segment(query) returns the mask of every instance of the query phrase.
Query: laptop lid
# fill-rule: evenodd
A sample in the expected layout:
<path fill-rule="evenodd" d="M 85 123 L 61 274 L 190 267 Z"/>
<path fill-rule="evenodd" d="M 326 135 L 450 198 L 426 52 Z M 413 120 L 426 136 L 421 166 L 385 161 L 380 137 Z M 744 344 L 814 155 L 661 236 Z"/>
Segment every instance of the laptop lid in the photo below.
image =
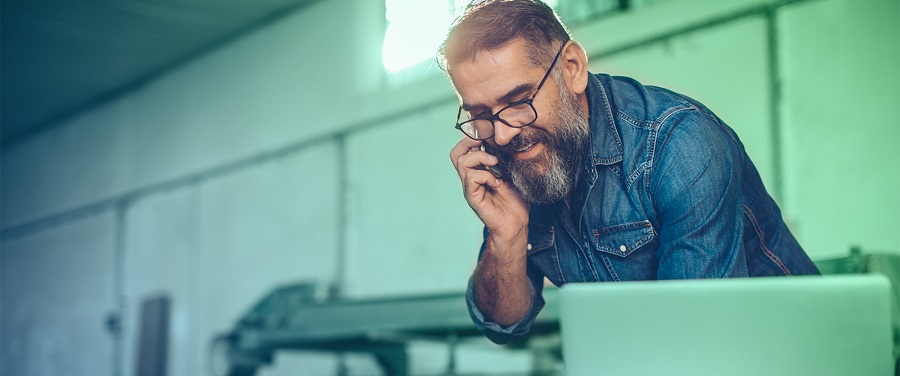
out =
<path fill-rule="evenodd" d="M 889 376 L 893 370 L 889 291 L 889 282 L 885 277 L 876 275 L 852 275 L 848 276 L 809 276 L 707 280 L 653 281 L 566 285 L 560 291 L 560 321 L 565 365 L 568 376 L 605 375 L 858 375 Z"/>

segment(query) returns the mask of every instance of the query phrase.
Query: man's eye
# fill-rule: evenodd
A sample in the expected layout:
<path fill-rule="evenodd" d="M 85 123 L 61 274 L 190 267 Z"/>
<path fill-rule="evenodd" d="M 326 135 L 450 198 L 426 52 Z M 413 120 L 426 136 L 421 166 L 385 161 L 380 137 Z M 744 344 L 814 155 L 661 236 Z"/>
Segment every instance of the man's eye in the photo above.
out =
<path fill-rule="evenodd" d="M 527 105 L 528 99 L 521 99 L 523 100 L 516 101 L 509 104 L 508 107 L 513 108 L 517 108 L 526 107 Z"/>

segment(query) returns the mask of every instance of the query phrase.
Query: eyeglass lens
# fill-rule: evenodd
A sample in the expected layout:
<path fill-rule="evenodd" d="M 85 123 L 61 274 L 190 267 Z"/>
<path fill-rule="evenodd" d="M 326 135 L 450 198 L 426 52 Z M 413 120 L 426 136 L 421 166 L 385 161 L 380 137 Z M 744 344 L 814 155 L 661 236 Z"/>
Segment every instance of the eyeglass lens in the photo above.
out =
<path fill-rule="evenodd" d="M 505 108 L 496 114 L 495 119 L 507 125 L 513 127 L 523 127 L 534 122 L 537 116 L 536 111 L 530 103 L 523 103 Z M 492 137 L 494 133 L 494 119 L 480 119 L 470 120 L 467 113 L 463 111 L 463 116 L 461 128 L 468 136 L 477 139 L 486 139 Z"/>

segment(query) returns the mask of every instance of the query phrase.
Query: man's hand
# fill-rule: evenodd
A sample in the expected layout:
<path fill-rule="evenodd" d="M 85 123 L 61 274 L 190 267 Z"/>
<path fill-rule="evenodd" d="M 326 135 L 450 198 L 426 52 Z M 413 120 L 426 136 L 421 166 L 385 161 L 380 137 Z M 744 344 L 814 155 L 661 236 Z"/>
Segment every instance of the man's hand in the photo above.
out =
<path fill-rule="evenodd" d="M 485 243 L 485 249 L 473 276 L 473 285 L 475 302 L 482 312 L 500 325 L 510 325 L 518 321 L 527 314 L 531 306 L 531 294 L 526 272 L 529 205 L 511 184 L 496 177 L 483 166 L 495 166 L 499 160 L 480 149 L 482 142 L 465 137 L 451 150 L 450 157 L 462 182 L 464 195 L 469 205 L 480 218 L 488 230 L 489 236 Z"/>
<path fill-rule="evenodd" d="M 529 207 L 527 203 L 510 183 L 496 177 L 483 166 L 495 166 L 498 162 L 496 157 L 480 150 L 481 142 L 465 137 L 450 151 L 450 158 L 457 171 L 462 183 L 464 196 L 469 205 L 482 221 L 489 231 L 494 242 L 505 243 L 513 243 L 527 233 Z"/>

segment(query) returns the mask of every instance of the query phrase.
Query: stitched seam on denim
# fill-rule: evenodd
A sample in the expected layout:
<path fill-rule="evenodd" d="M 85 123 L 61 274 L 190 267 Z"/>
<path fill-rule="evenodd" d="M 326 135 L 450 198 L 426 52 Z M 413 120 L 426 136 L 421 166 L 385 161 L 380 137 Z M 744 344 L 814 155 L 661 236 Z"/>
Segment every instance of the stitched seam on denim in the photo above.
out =
<path fill-rule="evenodd" d="M 593 276 L 595 281 L 600 281 L 599 276 L 594 263 L 595 263 L 594 259 L 592 256 L 592 249 L 590 244 L 578 244 L 578 242 L 585 239 L 576 240 L 576 244 L 581 252 L 586 261 L 588 268 Z M 579 228 L 582 224 L 578 224 Z"/>
<path fill-rule="evenodd" d="M 667 110 L 662 114 L 660 116 L 655 123 L 657 129 L 661 128 L 662 124 L 664 123 L 673 115 L 680 112 L 693 110 L 697 110 L 697 108 L 692 106 L 676 106 L 678 107 L 673 107 Z"/>
<path fill-rule="evenodd" d="M 648 201 L 652 207 L 655 207 L 654 200 L 651 194 L 651 179 L 655 155 L 655 149 L 658 138 L 659 130 L 657 129 L 651 129 L 648 139 L 648 152 L 644 174 L 644 190 Z"/>
<path fill-rule="evenodd" d="M 615 118 L 612 113 L 608 96 L 602 83 L 598 84 L 602 97 L 602 103 L 607 115 L 608 121 L 612 124 L 607 124 L 607 127 L 611 127 L 615 130 Z M 606 164 L 621 161 L 621 156 L 623 148 L 620 138 L 617 131 L 614 133 L 610 133 L 616 135 L 615 140 L 618 148 L 617 153 L 612 159 L 602 158 L 595 158 L 595 164 L 602 163 Z"/>
<path fill-rule="evenodd" d="M 548 249 L 551 245 L 555 243 L 555 235 L 553 226 L 542 226 L 548 228 L 548 234 L 547 239 L 548 239 L 545 243 L 543 238 L 540 243 L 531 243 L 533 249 L 527 251 L 526 256 L 530 256 L 538 252 Z M 536 228 L 539 225 L 535 225 Z"/>
<path fill-rule="evenodd" d="M 707 117 L 711 120 L 724 132 L 729 136 L 736 145 L 741 145 L 736 135 L 733 130 L 729 131 L 728 127 L 721 123 L 717 117 L 709 111 L 695 106 L 691 106 L 699 110 L 697 111 Z"/>
<path fill-rule="evenodd" d="M 648 201 L 652 207 L 655 207 L 654 200 L 651 194 L 651 179 L 655 155 L 655 149 L 659 132 L 658 128 L 656 129 L 651 129 L 648 139 L 648 152 L 646 161 L 644 164 L 646 165 L 644 173 L 644 190 Z"/>
<path fill-rule="evenodd" d="M 559 254 L 557 245 L 554 242 L 553 247 L 553 251 L 554 253 L 552 258 L 553 258 L 557 267 L 558 275 L 562 285 L 567 284 L 566 279 L 559 261 Z"/>
<path fill-rule="evenodd" d="M 561 219 L 560 222 L 573 240 L 577 249 L 577 253 L 584 262 L 587 263 L 588 267 L 595 279 L 599 279 L 599 278 L 593 264 L 593 259 L 589 255 L 580 242 L 577 235 L 579 233 L 566 219 Z M 584 274 L 584 269 L 579 265 L 578 269 L 580 274 Z M 562 209 L 558 209 L 556 213 L 560 213 Z M 589 277 L 584 275 L 583 275 L 585 279 Z"/>
<path fill-rule="evenodd" d="M 736 133 L 720 121 L 711 110 L 695 105 L 690 102 L 684 102 L 688 106 L 711 120 L 724 132 L 731 138 L 733 142 L 743 150 L 745 149 L 738 138 Z"/>
<path fill-rule="evenodd" d="M 647 163 L 646 161 L 640 165 L 628 178 L 626 181 L 626 188 L 630 189 L 632 185 L 640 176 L 646 169 L 648 165 L 648 161 Z"/>
<path fill-rule="evenodd" d="M 601 255 L 601 259 L 602 258 L 605 265 L 610 273 L 613 280 L 619 282 L 620 280 L 618 276 L 614 270 L 611 264 L 611 263 L 606 255 Z"/>
<path fill-rule="evenodd" d="M 599 229 L 594 229 L 593 231 L 596 236 L 600 236 L 622 231 L 638 229 L 649 227 L 649 221 L 645 220 L 636 221 L 617 225 L 604 227 Z"/>
<path fill-rule="evenodd" d="M 744 210 L 745 214 L 751 222 L 756 232 L 760 242 L 760 246 L 766 256 L 771 260 L 787 275 L 791 275 L 790 271 L 786 267 L 780 259 L 774 253 L 769 250 L 765 244 L 765 238 L 763 233 L 757 222 L 757 221 L 754 215 L 746 205 L 743 205 Z"/>
<path fill-rule="evenodd" d="M 605 167 L 610 170 L 613 174 L 620 178 L 624 178 L 614 167 L 614 165 L 609 165 Z"/>
<path fill-rule="evenodd" d="M 588 266 L 593 276 L 595 281 L 600 281 L 600 279 L 594 263 L 595 263 L 592 253 L 593 253 L 590 248 L 586 249 L 583 249 L 582 251 L 586 257 Z M 589 244 L 585 244 L 588 246 L 589 248 Z"/>
<path fill-rule="evenodd" d="M 620 257 L 627 257 L 641 247 L 649 243 L 655 236 L 655 232 L 648 220 L 644 220 L 635 222 L 593 230 L 595 245 L 600 252 L 608 253 Z M 638 229 L 642 229 L 643 236 L 632 244 L 628 244 L 626 251 L 624 252 L 616 248 L 610 248 L 605 246 L 600 243 L 600 238 L 607 235 L 623 231 L 631 231 Z"/>
<path fill-rule="evenodd" d="M 632 244 L 629 244 L 625 253 L 617 249 L 611 248 L 597 244 L 598 251 L 615 255 L 619 257 L 627 257 L 641 247 L 645 245 L 651 241 L 655 236 L 650 232 L 642 237 Z"/>
<path fill-rule="evenodd" d="M 617 110 L 617 115 L 625 121 L 636 128 L 640 128 L 644 129 L 652 127 L 653 121 L 639 121 L 631 117 L 621 110 Z"/>
<path fill-rule="evenodd" d="M 645 190 L 648 200 L 653 207 L 655 207 L 654 199 L 651 193 L 651 177 L 653 172 L 653 168 L 655 160 L 655 155 L 659 132 L 663 124 L 673 115 L 679 112 L 690 110 L 692 107 L 684 106 L 679 107 L 673 107 L 662 114 L 656 123 L 656 127 L 651 127 L 651 132 L 648 138 L 647 167 L 645 175 Z"/>

